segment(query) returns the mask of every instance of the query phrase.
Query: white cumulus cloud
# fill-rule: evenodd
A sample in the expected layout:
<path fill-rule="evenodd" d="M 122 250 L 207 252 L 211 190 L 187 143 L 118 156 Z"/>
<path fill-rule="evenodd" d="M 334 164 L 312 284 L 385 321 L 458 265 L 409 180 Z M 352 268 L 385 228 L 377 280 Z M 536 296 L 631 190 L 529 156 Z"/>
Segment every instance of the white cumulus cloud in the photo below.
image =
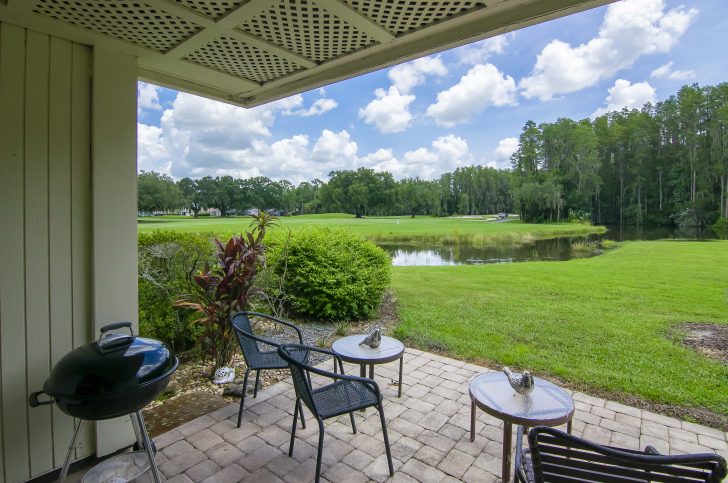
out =
<path fill-rule="evenodd" d="M 515 137 L 509 137 L 500 140 L 496 148 L 492 153 L 493 159 L 487 163 L 487 166 L 499 169 L 511 168 L 511 155 L 518 150 L 519 140 Z"/>
<path fill-rule="evenodd" d="M 266 176 L 275 179 L 286 179 L 294 183 L 317 178 L 325 179 L 331 170 L 354 169 L 361 166 L 390 172 L 397 178 L 418 176 L 427 179 L 435 178 L 442 173 L 474 162 L 466 139 L 453 135 L 438 137 L 428 146 L 408 151 L 398 157 L 391 148 L 382 147 L 364 155 L 359 154 L 358 145 L 348 130 L 323 129 L 318 137 L 297 134 L 281 139 L 272 139 L 271 130 L 278 116 L 302 107 L 302 101 L 295 96 L 252 109 L 245 109 L 179 92 L 171 107 L 163 112 L 160 127 L 138 123 L 138 168 L 142 170 L 163 172 L 176 178 L 230 175 L 236 177 Z"/>
<path fill-rule="evenodd" d="M 400 92 L 404 94 L 408 93 L 415 87 L 424 83 L 427 76 L 443 76 L 447 75 L 448 71 L 439 56 L 428 56 L 395 66 L 389 70 L 388 76 L 391 81 L 393 86 Z"/>
<path fill-rule="evenodd" d="M 359 110 L 359 116 L 365 123 L 375 125 L 380 132 L 385 133 L 395 133 L 404 131 L 409 126 L 413 116 L 409 110 L 409 106 L 415 99 L 415 95 L 409 95 L 403 94 L 394 86 L 392 86 L 386 91 L 380 88 L 375 91 L 375 99 L 370 102 L 367 106 Z"/>
<path fill-rule="evenodd" d="M 657 68 L 651 72 L 651 77 L 656 78 L 666 78 L 671 80 L 682 81 L 689 80 L 695 78 L 695 72 L 692 70 L 673 70 L 673 60 Z"/>
<path fill-rule="evenodd" d="M 392 83 L 388 89 L 379 88 L 374 91 L 375 98 L 359 111 L 359 118 L 363 119 L 365 123 L 374 125 L 382 133 L 395 133 L 404 131 L 409 127 L 414 117 L 410 110 L 410 106 L 417 97 L 410 92 L 417 86 L 424 84 L 428 76 L 436 76 L 441 77 L 447 75 L 448 71 L 439 56 L 429 56 L 395 66 L 389 70 L 388 76 Z"/>
<path fill-rule="evenodd" d="M 561 40 L 554 40 L 547 45 L 538 56 L 532 74 L 522 79 L 518 85 L 526 98 L 551 99 L 555 96 L 580 90 L 612 77 L 618 72 L 633 65 L 641 55 L 669 52 L 673 48 L 693 21 L 698 12 L 695 8 L 676 7 L 666 12 L 665 0 L 623 0 L 609 6 L 596 37 L 575 47 Z"/>
<path fill-rule="evenodd" d="M 471 68 L 458 83 L 448 89 L 438 93 L 436 102 L 430 105 L 427 110 L 427 115 L 433 117 L 438 125 L 445 127 L 451 127 L 467 121 L 474 115 L 481 112 L 489 106 L 503 106 L 516 104 L 516 84 L 512 77 L 503 74 L 493 64 L 479 64 Z"/>
<path fill-rule="evenodd" d="M 138 82 L 137 86 L 138 94 L 137 103 L 139 113 L 142 109 L 153 110 L 160 110 L 162 107 L 160 103 L 158 93 L 159 87 L 143 82 Z"/>
<path fill-rule="evenodd" d="M 510 41 L 508 40 L 515 35 L 511 33 L 490 38 L 465 46 L 461 47 L 455 51 L 461 63 L 466 64 L 473 65 L 486 63 L 492 56 L 502 54 Z"/>
<path fill-rule="evenodd" d="M 473 158 L 466 140 L 460 137 L 452 135 L 437 137 L 429 147 L 422 147 L 405 152 L 401 158 L 397 158 L 390 149 L 380 149 L 375 152 L 360 159 L 361 164 L 375 169 L 392 173 L 395 178 L 416 177 L 423 179 L 433 179 L 438 177 L 441 173 L 454 170 L 458 167 L 473 163 Z"/>
<path fill-rule="evenodd" d="M 166 174 L 171 174 L 172 162 L 167 153 L 162 141 L 163 130 L 159 127 L 138 122 L 137 127 L 138 170 L 143 171 L 154 171 Z"/>
<path fill-rule="evenodd" d="M 623 79 L 618 79 L 612 87 L 608 89 L 608 95 L 606 99 L 607 106 L 598 109 L 592 114 L 592 118 L 596 117 L 609 112 L 622 110 L 624 108 L 631 109 L 636 108 L 638 109 L 648 102 L 653 103 L 656 101 L 656 90 L 647 82 L 643 82 L 632 84 L 628 81 Z"/>
<path fill-rule="evenodd" d="M 298 103 L 289 110 L 283 112 L 283 114 L 305 117 L 315 116 L 319 116 L 336 108 L 338 105 L 337 101 L 331 98 L 327 98 L 323 97 L 316 100 L 310 107 L 306 108 L 303 107 L 303 96 L 297 95 L 289 99 L 294 99 L 297 103 L 300 99 L 300 103 Z"/>

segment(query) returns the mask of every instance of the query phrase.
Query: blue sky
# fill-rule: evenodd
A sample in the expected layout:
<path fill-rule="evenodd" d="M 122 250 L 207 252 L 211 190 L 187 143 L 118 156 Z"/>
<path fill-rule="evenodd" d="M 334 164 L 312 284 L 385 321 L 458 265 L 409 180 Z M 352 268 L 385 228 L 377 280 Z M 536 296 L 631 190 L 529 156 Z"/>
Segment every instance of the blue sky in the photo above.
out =
<path fill-rule="evenodd" d="M 143 83 L 139 85 L 139 169 L 161 171 L 176 178 L 226 175 L 241 177 L 261 175 L 298 182 L 317 177 L 323 179 L 332 169 L 353 169 L 364 166 L 392 172 L 397 178 L 415 176 L 431 179 L 459 167 L 474 164 L 507 167 L 522 125 L 529 119 L 538 123 L 552 121 L 560 117 L 587 118 L 608 110 L 641 106 L 644 102 L 664 99 L 687 83 L 714 84 L 728 80 L 725 46 L 728 42 L 728 3 L 724 0 L 625 0 L 606 6 L 342 82 L 253 109 L 243 109 Z"/>

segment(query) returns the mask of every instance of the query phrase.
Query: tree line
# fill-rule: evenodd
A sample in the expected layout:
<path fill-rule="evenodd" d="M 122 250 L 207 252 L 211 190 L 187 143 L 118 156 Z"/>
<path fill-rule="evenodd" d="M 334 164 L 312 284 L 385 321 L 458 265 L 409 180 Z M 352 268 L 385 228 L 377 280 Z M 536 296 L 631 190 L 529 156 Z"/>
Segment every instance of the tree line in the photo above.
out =
<path fill-rule="evenodd" d="M 557 220 L 569 215 L 589 218 L 598 223 L 631 224 L 676 224 L 692 226 L 711 225 L 721 218 L 728 218 L 728 82 L 713 86 L 685 86 L 664 101 L 638 109 L 607 113 L 592 120 L 559 119 L 555 122 L 537 125 L 529 120 L 520 134 L 518 151 L 512 156 L 513 171 L 512 184 L 514 200 L 517 210 L 525 221 Z"/>
<path fill-rule="evenodd" d="M 538 124 L 528 120 L 520 134 L 518 149 L 511 158 L 512 169 L 497 169 L 481 166 L 461 167 L 432 181 L 413 178 L 395 180 L 391 173 L 364 169 L 331 171 L 328 182 L 316 179 L 295 185 L 285 180 L 272 180 L 266 177 L 239 179 L 227 176 L 174 180 L 168 176 L 153 172 L 140 172 L 138 182 L 140 212 L 175 212 L 185 207 L 196 215 L 205 208 L 218 208 L 223 216 L 241 214 L 252 208 L 273 210 L 282 214 L 345 212 L 356 216 L 415 215 L 446 216 L 456 214 L 471 215 L 518 211 L 524 221 L 534 222 L 582 219 L 598 223 L 712 225 L 719 217 L 728 218 L 728 82 L 714 86 L 685 86 L 666 100 L 637 109 L 610 112 L 592 119 L 577 120 L 561 118 L 555 122 Z"/>
<path fill-rule="evenodd" d="M 444 173 L 438 180 L 432 181 L 410 178 L 395 180 L 391 173 L 365 168 L 330 172 L 328 183 L 318 179 L 303 182 L 296 186 L 287 181 L 277 181 L 264 177 L 237 179 L 230 176 L 208 177 L 197 179 L 184 178 L 176 182 L 167 175 L 154 172 L 140 172 L 138 176 L 138 208 L 141 213 L 171 213 L 189 209 L 195 217 L 204 209 L 217 208 L 222 216 L 240 215 L 251 209 L 272 210 L 281 214 L 309 214 L 339 212 L 351 213 L 356 216 L 419 215 L 445 216 L 456 214 L 478 214 L 512 211 L 510 171 L 478 166 L 459 168 L 451 173 Z"/>

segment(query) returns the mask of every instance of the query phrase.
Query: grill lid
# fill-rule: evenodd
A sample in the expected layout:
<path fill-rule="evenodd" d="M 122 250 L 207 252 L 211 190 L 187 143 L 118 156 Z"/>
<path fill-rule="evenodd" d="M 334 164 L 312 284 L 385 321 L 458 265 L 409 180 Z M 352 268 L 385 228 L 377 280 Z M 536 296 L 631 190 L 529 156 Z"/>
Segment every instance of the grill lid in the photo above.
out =
<path fill-rule="evenodd" d="M 86 400 L 92 398 L 103 398 L 133 390 L 166 376 L 176 368 L 176 358 L 163 342 L 156 340 L 133 336 L 130 321 L 103 326 L 99 340 L 81 346 L 68 353 L 56 364 L 44 385 L 44 392 L 54 398 L 68 400 Z M 121 328 L 127 328 L 130 334 L 111 332 Z"/>

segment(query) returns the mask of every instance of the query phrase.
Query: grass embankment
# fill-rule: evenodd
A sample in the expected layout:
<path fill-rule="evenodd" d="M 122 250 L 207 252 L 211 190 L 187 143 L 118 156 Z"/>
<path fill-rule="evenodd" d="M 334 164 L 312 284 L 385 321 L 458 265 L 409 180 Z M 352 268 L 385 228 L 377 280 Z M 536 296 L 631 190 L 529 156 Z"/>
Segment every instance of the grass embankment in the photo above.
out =
<path fill-rule="evenodd" d="M 436 267 L 394 267 L 393 286 L 398 297 L 401 322 L 397 329 L 398 335 L 425 347 L 438 347 L 457 357 L 530 369 L 539 374 L 554 375 L 578 386 L 586 386 L 610 392 L 636 395 L 654 402 L 707 408 L 724 416 L 728 415 L 728 368 L 682 346 L 672 332 L 672 326 L 685 322 L 728 323 L 728 242 L 659 242 L 630 242 L 599 257 L 558 263 L 541 262 L 480 266 Z"/>
<path fill-rule="evenodd" d="M 407 243 L 458 244 L 464 245 L 483 246 L 504 243 L 525 243 L 538 239 L 553 238 L 563 236 L 582 236 L 592 233 L 604 233 L 604 228 L 581 224 L 562 223 L 548 224 L 525 224 L 516 219 L 506 222 L 488 221 L 493 217 L 475 217 L 471 218 L 451 217 L 436 218 L 430 217 L 369 217 L 358 219 L 346 214 L 326 214 L 285 217 L 278 219 L 278 230 L 289 228 L 294 230 L 310 225 L 340 227 L 367 237 L 376 242 Z M 218 234 L 228 234 L 248 228 L 249 217 L 222 218 L 156 217 L 139 218 L 138 228 L 140 232 L 158 229 L 167 229 L 189 232 L 210 232 Z"/>

